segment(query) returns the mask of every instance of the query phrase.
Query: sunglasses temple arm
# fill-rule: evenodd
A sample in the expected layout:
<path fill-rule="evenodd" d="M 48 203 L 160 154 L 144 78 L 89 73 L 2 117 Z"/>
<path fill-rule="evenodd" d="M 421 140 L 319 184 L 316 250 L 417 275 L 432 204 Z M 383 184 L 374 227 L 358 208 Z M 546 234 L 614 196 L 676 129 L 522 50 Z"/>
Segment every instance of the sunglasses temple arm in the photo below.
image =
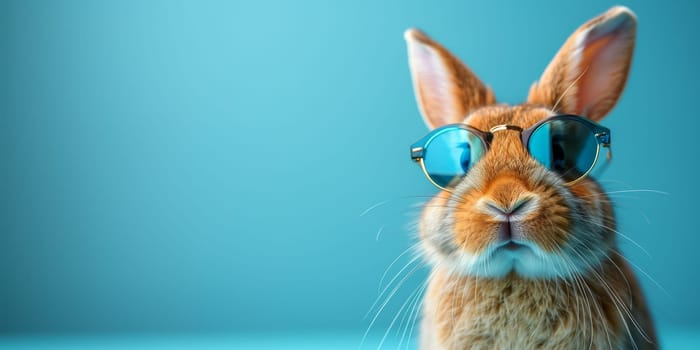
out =
<path fill-rule="evenodd" d="M 606 150 L 606 154 L 605 161 L 603 162 L 596 162 L 600 165 L 595 166 L 593 174 L 595 177 L 599 176 L 605 172 L 609 166 L 612 160 L 612 151 L 610 147 L 611 146 L 602 146 L 602 148 Z"/>

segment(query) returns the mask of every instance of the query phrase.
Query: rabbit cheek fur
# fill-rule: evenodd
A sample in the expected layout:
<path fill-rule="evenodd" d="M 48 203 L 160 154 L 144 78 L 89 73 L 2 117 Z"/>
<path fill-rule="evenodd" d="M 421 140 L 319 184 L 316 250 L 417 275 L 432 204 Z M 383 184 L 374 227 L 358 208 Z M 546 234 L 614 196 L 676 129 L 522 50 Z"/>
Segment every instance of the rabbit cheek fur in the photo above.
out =
<path fill-rule="evenodd" d="M 433 267 L 429 288 L 424 302 L 423 349 L 509 349 L 513 348 L 564 349 L 604 349 L 635 348 L 627 345 L 631 335 L 638 344 L 647 344 L 641 332 L 651 335 L 642 296 L 635 293 L 639 289 L 625 262 L 616 250 L 614 233 L 615 225 L 611 204 L 595 181 L 589 178 L 569 188 L 526 155 L 518 133 L 504 133 L 494 136 L 492 148 L 453 193 L 443 191 L 425 206 L 420 223 L 420 230 L 423 252 Z M 518 223 L 520 234 L 535 244 L 516 253 L 508 251 L 489 251 L 499 224 L 491 221 L 479 208 L 478 202 L 484 197 L 497 198 L 503 202 L 511 202 L 525 194 L 537 199 L 529 214 Z M 487 107 L 473 113 L 469 118 L 469 124 L 483 130 L 499 124 L 517 125 L 525 128 L 554 113 L 544 108 L 519 106 L 513 107 Z"/>
<path fill-rule="evenodd" d="M 424 349 L 656 349 L 657 345 L 654 329 L 640 287 L 617 246 L 614 215 L 611 203 L 598 183 L 589 176 L 571 186 L 529 156 L 516 130 L 501 130 L 493 134 L 489 150 L 450 192 L 442 191 L 426 204 L 419 223 L 422 253 L 432 266 L 428 289 L 424 300 L 420 347 Z M 514 106 L 496 104 L 493 94 L 470 70 L 443 47 L 418 30 L 406 31 L 410 66 L 418 103 L 427 125 L 432 128 L 451 123 L 464 123 L 481 130 L 488 130 L 497 125 L 513 125 L 525 129 L 550 116 L 562 113 L 578 114 L 598 121 L 613 107 L 622 91 L 629 70 L 636 28 L 636 17 L 625 7 L 616 7 L 586 23 L 570 37 L 531 90 L 526 103 Z M 504 222 L 492 208 L 516 208 L 511 214 L 509 236 L 521 245 L 505 250 L 499 243 Z"/>

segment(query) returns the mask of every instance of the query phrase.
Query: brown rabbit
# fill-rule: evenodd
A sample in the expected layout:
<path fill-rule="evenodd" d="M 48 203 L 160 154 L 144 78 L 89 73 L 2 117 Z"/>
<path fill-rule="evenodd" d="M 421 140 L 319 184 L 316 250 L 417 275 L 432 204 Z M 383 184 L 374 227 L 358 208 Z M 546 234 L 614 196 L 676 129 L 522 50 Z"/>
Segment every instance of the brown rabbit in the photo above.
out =
<path fill-rule="evenodd" d="M 602 148 L 610 145 L 609 131 L 597 124 L 614 106 L 622 92 L 628 75 L 635 41 L 636 16 L 626 7 L 615 7 L 584 24 L 568 39 L 530 91 L 526 102 L 515 106 L 497 104 L 493 93 L 462 63 L 443 47 L 415 28 L 405 31 L 409 60 L 417 101 L 425 121 L 431 129 L 447 127 L 464 132 L 463 142 L 470 143 L 469 152 L 461 154 L 474 161 L 446 181 L 428 169 L 427 147 L 415 146 L 410 150 L 433 183 L 443 190 L 424 207 L 420 222 L 421 251 L 432 266 L 428 290 L 424 302 L 420 345 L 424 349 L 657 349 L 658 345 L 652 322 L 640 286 L 617 246 L 614 214 L 610 200 L 597 182 L 588 175 Z M 595 159 L 578 169 L 585 150 L 581 144 L 585 141 L 595 145 Z M 533 147 L 546 147 L 549 156 L 536 158 Z M 533 146 L 534 134 L 547 141 Z M 589 139 L 576 134 L 577 130 L 591 134 Z M 584 126 L 575 130 L 568 126 L 554 127 L 559 124 Z M 545 131 L 536 128 L 549 124 Z M 558 132 L 564 141 L 554 138 Z"/>

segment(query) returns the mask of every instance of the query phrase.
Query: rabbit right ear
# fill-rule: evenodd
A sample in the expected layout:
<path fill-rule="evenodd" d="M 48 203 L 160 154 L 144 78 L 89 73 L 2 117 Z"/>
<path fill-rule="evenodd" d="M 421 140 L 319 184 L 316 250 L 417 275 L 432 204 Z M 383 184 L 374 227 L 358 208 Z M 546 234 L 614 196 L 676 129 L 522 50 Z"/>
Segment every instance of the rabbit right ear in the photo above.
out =
<path fill-rule="evenodd" d="M 446 124 L 462 122 L 469 112 L 479 107 L 495 103 L 495 98 L 490 90 L 478 79 L 474 73 L 442 46 L 430 39 L 427 35 L 416 29 L 409 29 L 404 34 L 408 47 L 409 63 L 413 81 L 416 98 L 425 122 L 432 129 Z"/>
<path fill-rule="evenodd" d="M 581 26 L 566 42 L 547 67 L 540 80 L 531 87 L 528 102 L 545 105 L 560 113 L 571 113 L 585 116 L 595 121 L 599 121 L 613 108 L 620 96 L 627 80 L 634 48 L 636 32 L 636 17 L 628 8 L 617 6 Z"/>

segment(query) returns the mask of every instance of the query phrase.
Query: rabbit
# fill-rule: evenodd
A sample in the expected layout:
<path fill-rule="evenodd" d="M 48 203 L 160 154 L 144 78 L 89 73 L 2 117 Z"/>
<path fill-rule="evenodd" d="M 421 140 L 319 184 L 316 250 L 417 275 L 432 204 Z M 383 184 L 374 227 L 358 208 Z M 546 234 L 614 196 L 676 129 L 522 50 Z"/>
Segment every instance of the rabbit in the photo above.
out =
<path fill-rule="evenodd" d="M 614 106 L 626 84 L 635 43 L 637 18 L 627 7 L 617 6 L 585 23 L 570 36 L 546 68 L 540 79 L 531 86 L 526 102 L 513 106 L 497 103 L 493 92 L 464 64 L 447 50 L 418 29 L 408 29 L 404 35 L 407 44 L 410 70 L 416 99 L 424 121 L 430 130 L 457 123 L 482 131 L 490 140 L 489 148 L 469 171 L 426 203 L 418 221 L 420 251 L 431 268 L 422 308 L 419 346 L 423 349 L 658 349 L 655 329 L 640 286 L 616 242 L 616 223 L 612 204 L 602 187 L 589 175 L 571 183 L 536 160 L 522 142 L 522 131 L 550 117 L 563 114 L 577 115 L 597 124 Z"/>

